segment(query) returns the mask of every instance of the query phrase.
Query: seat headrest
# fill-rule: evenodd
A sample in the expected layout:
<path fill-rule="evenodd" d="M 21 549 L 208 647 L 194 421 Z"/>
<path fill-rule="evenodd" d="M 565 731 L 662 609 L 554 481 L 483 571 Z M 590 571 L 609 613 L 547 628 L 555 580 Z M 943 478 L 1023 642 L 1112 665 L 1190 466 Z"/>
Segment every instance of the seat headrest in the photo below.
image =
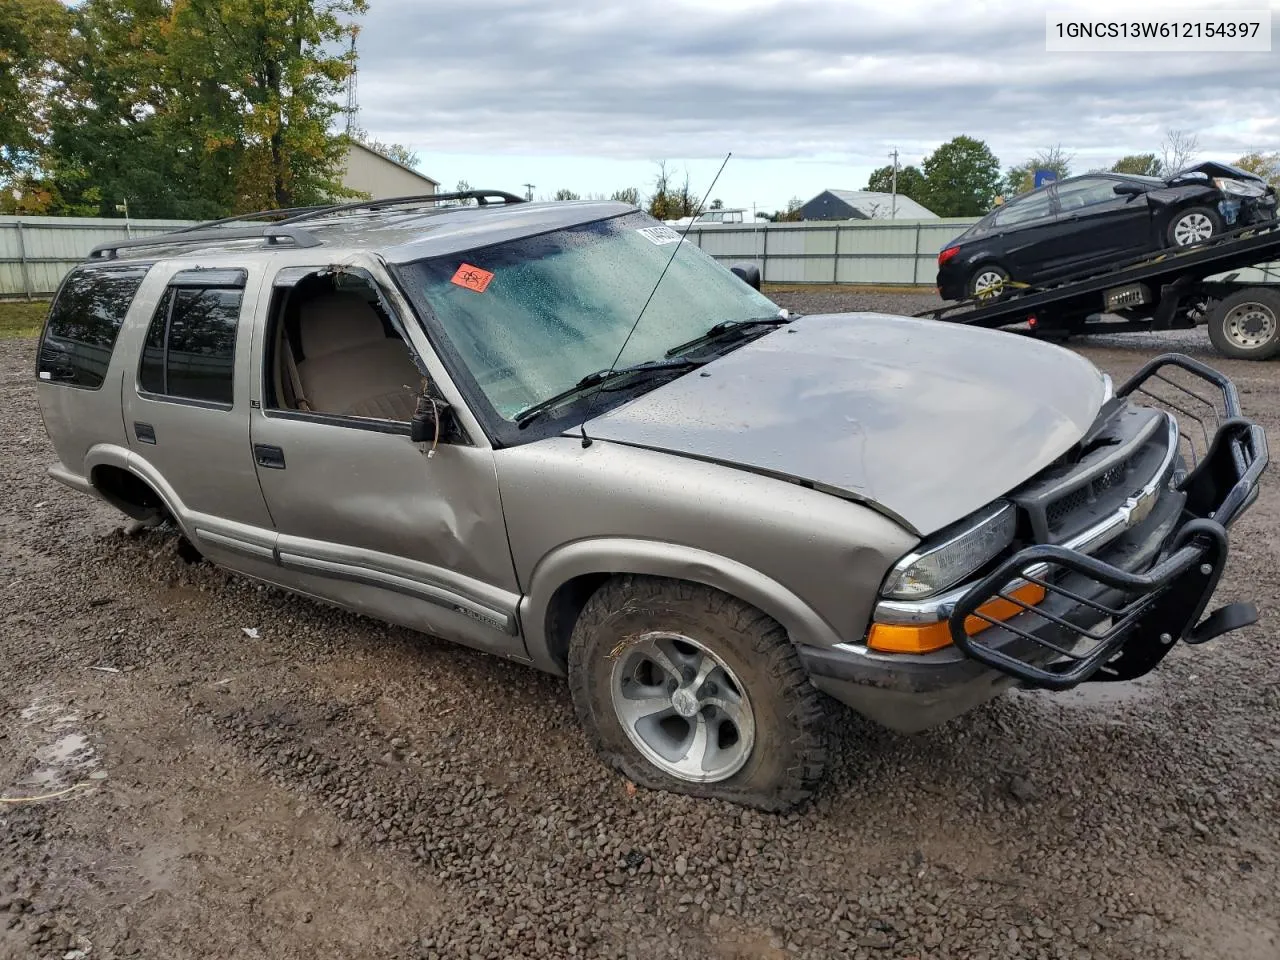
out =
<path fill-rule="evenodd" d="M 367 301 L 351 292 L 333 292 L 304 302 L 299 309 L 299 330 L 304 359 L 310 359 L 346 350 L 385 339 L 385 333 L 381 320 Z"/>

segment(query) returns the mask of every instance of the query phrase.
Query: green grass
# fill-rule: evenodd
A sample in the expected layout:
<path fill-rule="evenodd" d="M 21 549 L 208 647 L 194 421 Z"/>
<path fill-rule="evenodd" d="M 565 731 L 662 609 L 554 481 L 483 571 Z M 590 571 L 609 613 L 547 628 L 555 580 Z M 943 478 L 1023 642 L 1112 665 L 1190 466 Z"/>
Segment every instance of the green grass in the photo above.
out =
<path fill-rule="evenodd" d="M 0 339 L 32 337 L 39 335 L 49 306 L 47 301 L 0 301 Z"/>

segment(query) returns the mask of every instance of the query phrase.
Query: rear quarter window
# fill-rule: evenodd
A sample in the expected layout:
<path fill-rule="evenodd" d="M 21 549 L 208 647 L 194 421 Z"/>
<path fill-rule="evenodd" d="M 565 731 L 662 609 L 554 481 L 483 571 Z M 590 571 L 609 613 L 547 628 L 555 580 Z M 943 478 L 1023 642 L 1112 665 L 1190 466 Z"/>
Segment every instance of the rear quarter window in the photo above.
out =
<path fill-rule="evenodd" d="M 149 268 L 149 265 L 80 267 L 69 274 L 54 300 L 41 339 L 37 365 L 38 378 L 42 381 L 64 384 L 87 389 L 97 389 L 102 385 L 122 323 Z"/>

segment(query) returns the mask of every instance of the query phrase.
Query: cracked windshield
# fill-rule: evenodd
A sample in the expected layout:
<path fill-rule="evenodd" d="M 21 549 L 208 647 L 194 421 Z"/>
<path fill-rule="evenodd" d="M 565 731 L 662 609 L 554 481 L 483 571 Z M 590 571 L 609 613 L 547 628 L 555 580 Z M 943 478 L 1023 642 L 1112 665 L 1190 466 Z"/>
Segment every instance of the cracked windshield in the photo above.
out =
<path fill-rule="evenodd" d="M 506 419 L 570 387 L 592 372 L 607 370 L 618 356 L 618 366 L 662 359 L 668 350 L 697 337 L 717 323 L 776 317 L 780 308 L 675 232 L 637 213 L 466 253 L 418 262 L 405 268 L 493 407 Z M 677 243 L 681 246 L 655 293 L 654 288 Z M 620 358 L 618 353 L 643 308 L 644 315 Z"/>

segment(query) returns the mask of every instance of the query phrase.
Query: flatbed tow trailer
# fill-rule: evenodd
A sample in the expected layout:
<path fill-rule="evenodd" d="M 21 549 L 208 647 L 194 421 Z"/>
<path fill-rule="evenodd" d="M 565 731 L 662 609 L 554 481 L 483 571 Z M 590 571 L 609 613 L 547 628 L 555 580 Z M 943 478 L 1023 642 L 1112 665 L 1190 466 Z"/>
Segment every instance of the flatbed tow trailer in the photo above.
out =
<path fill-rule="evenodd" d="M 1081 334 L 1190 329 L 1204 324 L 1217 351 L 1229 357 L 1262 360 L 1280 354 L 1280 283 L 1237 281 L 1230 272 L 1280 260 L 1280 221 L 1235 230 L 1198 245 L 1122 261 L 1104 269 L 1072 274 L 1038 285 L 1009 285 L 996 296 L 959 302 L 915 315 L 919 317 L 989 328 L 1025 326 L 1021 332 L 1058 340 Z"/>

